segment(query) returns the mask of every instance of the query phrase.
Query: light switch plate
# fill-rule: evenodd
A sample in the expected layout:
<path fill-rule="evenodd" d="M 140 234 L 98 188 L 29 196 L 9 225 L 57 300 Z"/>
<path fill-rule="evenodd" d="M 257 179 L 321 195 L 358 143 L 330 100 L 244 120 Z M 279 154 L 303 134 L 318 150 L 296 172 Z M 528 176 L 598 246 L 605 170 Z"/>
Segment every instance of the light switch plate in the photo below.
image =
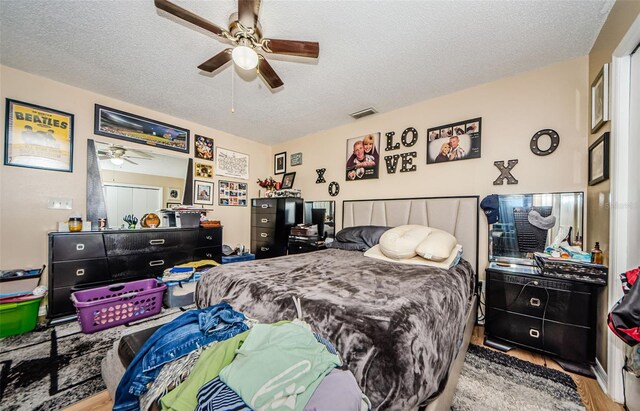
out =
<path fill-rule="evenodd" d="M 47 202 L 47 208 L 50 209 L 58 209 L 71 210 L 73 205 L 73 203 L 72 199 L 62 198 L 50 198 Z"/>

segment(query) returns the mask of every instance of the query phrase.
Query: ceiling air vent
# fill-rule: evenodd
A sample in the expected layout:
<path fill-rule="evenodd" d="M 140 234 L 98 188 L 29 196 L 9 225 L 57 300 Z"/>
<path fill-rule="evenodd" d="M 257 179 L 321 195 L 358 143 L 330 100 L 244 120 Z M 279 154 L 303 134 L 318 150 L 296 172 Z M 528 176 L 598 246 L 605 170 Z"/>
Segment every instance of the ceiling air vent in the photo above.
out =
<path fill-rule="evenodd" d="M 364 117 L 377 113 L 376 109 L 372 107 L 369 107 L 352 113 L 349 115 L 355 119 L 358 119 Z"/>

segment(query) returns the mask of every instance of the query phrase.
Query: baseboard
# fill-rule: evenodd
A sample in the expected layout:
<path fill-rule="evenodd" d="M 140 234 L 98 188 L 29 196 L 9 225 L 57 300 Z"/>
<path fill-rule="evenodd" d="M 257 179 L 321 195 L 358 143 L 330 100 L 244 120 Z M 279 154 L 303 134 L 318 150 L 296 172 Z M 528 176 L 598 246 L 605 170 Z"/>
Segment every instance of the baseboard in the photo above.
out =
<path fill-rule="evenodd" d="M 596 357 L 595 365 L 591 367 L 594 374 L 598 383 L 605 394 L 608 395 L 607 374 L 606 372 Z"/>

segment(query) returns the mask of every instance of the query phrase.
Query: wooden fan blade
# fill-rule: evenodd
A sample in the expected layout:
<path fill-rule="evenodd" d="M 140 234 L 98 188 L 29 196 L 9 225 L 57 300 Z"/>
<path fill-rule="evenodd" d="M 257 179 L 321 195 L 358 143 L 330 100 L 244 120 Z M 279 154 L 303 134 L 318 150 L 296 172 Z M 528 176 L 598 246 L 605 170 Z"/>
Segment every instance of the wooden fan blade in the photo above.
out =
<path fill-rule="evenodd" d="M 232 57 L 232 50 L 233 49 L 229 48 L 222 51 L 197 67 L 201 70 L 209 72 L 213 72 L 222 66 L 230 61 Z"/>
<path fill-rule="evenodd" d="M 167 0 L 155 0 L 155 6 L 175 16 L 209 31 L 221 37 L 224 31 L 222 28 L 207 20 L 181 7 L 174 4 Z"/>
<path fill-rule="evenodd" d="M 272 53 L 281 54 L 292 55 L 304 57 L 317 58 L 319 54 L 319 42 L 296 41 L 292 40 L 270 39 L 263 39 L 267 41 L 266 45 Z"/>
<path fill-rule="evenodd" d="M 105 155 L 100 155 L 102 156 L 98 156 L 98 159 L 103 160 L 112 158 L 110 157 L 112 156 Z"/>
<path fill-rule="evenodd" d="M 283 86 L 283 82 L 275 72 L 272 67 L 263 56 L 259 56 L 259 61 L 258 72 L 269 86 L 272 90 L 273 89 Z"/>
<path fill-rule="evenodd" d="M 135 153 L 141 156 L 143 157 L 137 157 L 140 158 L 146 158 L 150 159 L 154 157 L 153 156 L 143 151 L 138 150 L 129 148 L 128 150 L 127 148 L 127 152 L 130 152 Z"/>
<path fill-rule="evenodd" d="M 128 159 L 130 158 L 122 157 L 123 159 L 124 160 L 132 164 L 137 165 L 138 165 L 138 164 L 131 160 Z"/>
<path fill-rule="evenodd" d="M 256 27 L 256 23 L 257 23 L 260 5 L 260 0 L 238 0 L 238 16 L 240 23 L 244 26 L 248 28 L 252 27 Z"/>

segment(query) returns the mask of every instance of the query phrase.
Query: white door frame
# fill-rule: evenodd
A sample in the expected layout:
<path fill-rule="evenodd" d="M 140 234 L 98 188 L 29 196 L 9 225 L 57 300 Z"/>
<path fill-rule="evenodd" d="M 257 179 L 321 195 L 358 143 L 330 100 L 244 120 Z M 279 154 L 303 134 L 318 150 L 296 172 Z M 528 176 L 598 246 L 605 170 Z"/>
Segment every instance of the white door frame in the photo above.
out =
<path fill-rule="evenodd" d="M 621 284 L 617 274 L 624 272 L 628 269 L 627 240 L 629 233 L 628 221 L 629 217 L 628 177 L 630 168 L 636 158 L 632 158 L 633 153 L 629 153 L 629 141 L 631 137 L 629 128 L 630 116 L 630 72 L 631 54 L 636 46 L 640 41 L 640 15 L 631 26 L 612 55 L 611 119 L 612 123 L 610 145 L 611 143 L 611 162 L 610 259 L 608 293 L 608 303 L 610 309 L 622 296 Z M 623 383 L 621 373 L 624 362 L 624 343 L 612 333 L 608 331 L 608 346 L 607 355 L 608 359 L 607 376 L 608 393 L 614 401 L 623 403 Z"/>

